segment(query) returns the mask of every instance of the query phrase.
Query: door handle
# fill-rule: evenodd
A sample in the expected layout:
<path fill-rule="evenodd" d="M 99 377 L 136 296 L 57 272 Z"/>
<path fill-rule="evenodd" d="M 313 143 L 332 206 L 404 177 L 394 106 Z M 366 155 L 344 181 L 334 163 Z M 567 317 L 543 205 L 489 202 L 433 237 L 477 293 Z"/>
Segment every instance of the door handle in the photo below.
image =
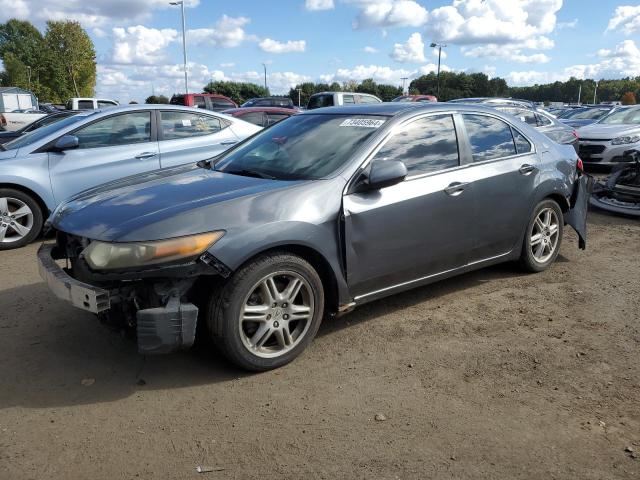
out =
<path fill-rule="evenodd" d="M 535 166 L 527 164 L 523 164 L 519 169 L 519 172 L 524 175 L 528 175 L 532 173 L 536 168 Z"/>
<path fill-rule="evenodd" d="M 144 160 L 145 159 L 151 158 L 157 156 L 157 153 L 153 152 L 144 152 L 135 156 L 136 159 Z"/>
<path fill-rule="evenodd" d="M 467 182 L 462 183 L 460 182 L 454 182 L 447 186 L 444 190 L 445 193 L 451 196 L 456 196 L 461 194 L 469 183 Z"/>
<path fill-rule="evenodd" d="M 235 141 L 224 141 L 219 143 L 221 144 L 219 145 L 233 145 L 239 142 Z"/>

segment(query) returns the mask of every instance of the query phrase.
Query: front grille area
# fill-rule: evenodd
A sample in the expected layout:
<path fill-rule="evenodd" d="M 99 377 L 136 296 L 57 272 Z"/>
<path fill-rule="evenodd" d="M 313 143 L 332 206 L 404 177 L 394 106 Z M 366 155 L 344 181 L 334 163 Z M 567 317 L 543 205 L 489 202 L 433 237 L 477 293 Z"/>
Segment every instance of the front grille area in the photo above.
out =
<path fill-rule="evenodd" d="M 602 154 L 606 148 L 606 146 L 604 145 L 590 145 L 580 144 L 579 147 L 579 153 L 582 155 L 587 155 Z"/>

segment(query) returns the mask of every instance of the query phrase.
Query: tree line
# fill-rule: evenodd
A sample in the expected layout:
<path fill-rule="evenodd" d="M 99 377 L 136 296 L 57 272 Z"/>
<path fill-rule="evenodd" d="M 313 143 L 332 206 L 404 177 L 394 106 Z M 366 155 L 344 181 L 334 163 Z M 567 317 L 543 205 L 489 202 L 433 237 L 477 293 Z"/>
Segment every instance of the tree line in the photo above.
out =
<path fill-rule="evenodd" d="M 30 90 L 42 101 L 62 103 L 73 97 L 93 97 L 96 81 L 96 55 L 94 46 L 89 36 L 79 23 L 74 21 L 48 21 L 43 35 L 31 22 L 12 19 L 0 25 L 0 55 L 5 69 L 0 74 L 0 81 L 3 86 L 13 86 Z"/>

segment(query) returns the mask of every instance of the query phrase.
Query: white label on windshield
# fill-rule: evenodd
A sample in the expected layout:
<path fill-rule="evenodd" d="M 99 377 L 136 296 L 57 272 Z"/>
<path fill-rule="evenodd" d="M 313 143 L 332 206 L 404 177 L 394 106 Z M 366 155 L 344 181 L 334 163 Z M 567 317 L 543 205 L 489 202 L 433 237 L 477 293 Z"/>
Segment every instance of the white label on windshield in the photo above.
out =
<path fill-rule="evenodd" d="M 182 121 L 182 125 L 185 126 L 191 126 L 191 120 L 189 119 L 183 119 Z"/>
<path fill-rule="evenodd" d="M 350 118 L 343 121 L 339 126 L 342 127 L 357 127 L 374 128 L 378 128 L 386 122 L 383 120 L 374 119 L 356 118 Z"/>

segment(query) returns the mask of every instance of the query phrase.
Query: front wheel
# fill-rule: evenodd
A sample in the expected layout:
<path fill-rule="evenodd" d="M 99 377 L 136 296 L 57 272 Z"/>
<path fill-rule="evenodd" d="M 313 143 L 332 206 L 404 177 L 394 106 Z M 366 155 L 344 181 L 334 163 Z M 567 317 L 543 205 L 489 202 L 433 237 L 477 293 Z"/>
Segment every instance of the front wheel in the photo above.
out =
<path fill-rule="evenodd" d="M 537 205 L 529 222 L 523 245 L 520 261 L 524 269 L 533 272 L 541 272 L 548 268 L 556 258 L 558 254 L 562 240 L 564 223 L 562 211 L 556 202 L 548 199 L 541 202 Z"/>
<path fill-rule="evenodd" d="M 230 280 L 212 292 L 204 314 L 214 343 L 229 360 L 246 369 L 254 371 L 263 371 L 279 367 L 293 360 L 306 348 L 316 334 L 322 319 L 324 308 L 324 294 L 321 280 L 314 268 L 300 257 L 283 252 L 261 256 L 251 261 L 235 273 Z"/>
<path fill-rule="evenodd" d="M 21 247 L 26 245 L 35 239 L 39 234 L 42 228 L 43 222 L 43 214 L 37 202 L 29 195 L 21 191 L 7 188 L 8 189 L 0 189 L 0 250 L 7 250 Z"/>

